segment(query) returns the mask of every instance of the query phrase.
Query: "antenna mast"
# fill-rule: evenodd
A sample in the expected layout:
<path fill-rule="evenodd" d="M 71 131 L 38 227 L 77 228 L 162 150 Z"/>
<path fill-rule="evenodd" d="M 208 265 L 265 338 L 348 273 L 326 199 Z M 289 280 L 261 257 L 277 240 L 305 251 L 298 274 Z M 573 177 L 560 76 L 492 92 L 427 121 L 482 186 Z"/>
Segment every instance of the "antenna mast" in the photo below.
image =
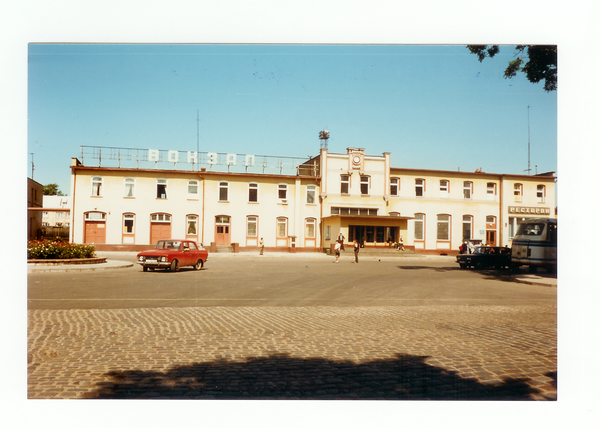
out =
<path fill-rule="evenodd" d="M 34 177 L 34 163 L 33 159 L 34 153 L 30 153 L 31 157 L 32 157 L 31 162 L 31 178 L 33 181 Z"/>
<path fill-rule="evenodd" d="M 526 171 L 528 172 L 528 174 L 529 176 L 531 171 L 530 164 L 530 129 L 529 110 L 530 106 L 528 105 L 528 147 L 528 167 Z"/>
<path fill-rule="evenodd" d="M 199 110 L 197 110 L 197 154 L 199 151 Z"/>

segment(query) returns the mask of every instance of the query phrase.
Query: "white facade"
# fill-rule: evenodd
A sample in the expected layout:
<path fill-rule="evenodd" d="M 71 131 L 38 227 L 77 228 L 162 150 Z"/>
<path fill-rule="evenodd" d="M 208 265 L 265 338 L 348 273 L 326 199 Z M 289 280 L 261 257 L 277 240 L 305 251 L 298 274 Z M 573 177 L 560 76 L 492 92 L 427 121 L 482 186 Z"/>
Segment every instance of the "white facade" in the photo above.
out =
<path fill-rule="evenodd" d="M 192 238 L 213 250 L 221 246 L 232 246 L 237 251 L 249 251 L 257 248 L 262 237 L 268 251 L 323 251 L 331 247 L 340 232 L 349 240 L 357 239 L 365 247 L 385 247 L 401 239 L 406 246 L 420 252 L 446 253 L 457 250 L 465 238 L 497 245 L 509 245 L 516 225 L 526 217 L 554 217 L 555 177 L 551 174 L 531 176 L 392 168 L 390 152 L 379 156 L 366 155 L 362 148 L 350 148 L 344 153 L 330 153 L 323 149 L 319 156 L 295 166 L 296 174 L 254 172 L 268 160 L 256 160 L 234 163 L 236 158 L 249 159 L 246 155 L 209 154 L 207 168 L 194 171 L 178 170 L 177 157 L 169 151 L 168 158 L 174 169 L 161 169 L 158 155 L 153 159 L 155 168 L 89 167 L 74 159 L 72 167 L 72 242 L 86 242 L 116 247 L 131 246 L 135 248 L 151 245 L 161 238 Z M 227 171 L 214 171 L 213 166 L 221 156 Z M 230 171 L 232 165 L 238 168 L 235 173 Z M 202 159 L 201 153 L 191 160 Z"/>

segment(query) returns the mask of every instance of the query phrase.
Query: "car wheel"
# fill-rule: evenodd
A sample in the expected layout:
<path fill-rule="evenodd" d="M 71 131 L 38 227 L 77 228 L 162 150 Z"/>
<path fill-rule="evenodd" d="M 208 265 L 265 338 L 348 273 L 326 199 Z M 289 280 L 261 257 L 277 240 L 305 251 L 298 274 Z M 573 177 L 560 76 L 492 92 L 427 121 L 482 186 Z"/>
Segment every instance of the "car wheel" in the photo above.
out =
<path fill-rule="evenodd" d="M 480 270 L 484 267 L 483 266 L 481 262 L 477 262 L 474 267 L 475 270 Z"/>
<path fill-rule="evenodd" d="M 200 270 L 203 266 L 203 262 L 200 258 L 194 266 L 195 271 L 196 270 Z"/>
<path fill-rule="evenodd" d="M 175 272 L 179 271 L 179 264 L 177 260 L 178 259 L 174 259 L 171 264 L 170 269 L 170 271 Z"/>
<path fill-rule="evenodd" d="M 528 270 L 529 270 L 530 273 L 536 273 L 537 271 L 537 266 L 532 266 L 530 265 Z"/>
<path fill-rule="evenodd" d="M 148 271 L 148 267 L 144 266 L 143 267 L 143 271 L 146 272 Z"/>

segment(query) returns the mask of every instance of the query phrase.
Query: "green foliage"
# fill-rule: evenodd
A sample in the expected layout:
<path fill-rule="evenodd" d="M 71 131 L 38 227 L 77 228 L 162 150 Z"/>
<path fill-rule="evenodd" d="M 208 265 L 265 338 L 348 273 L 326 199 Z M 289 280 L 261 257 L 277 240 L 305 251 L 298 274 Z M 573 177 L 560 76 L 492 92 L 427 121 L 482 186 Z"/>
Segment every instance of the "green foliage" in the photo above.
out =
<path fill-rule="evenodd" d="M 50 195 L 65 196 L 62 191 L 58 190 L 58 184 L 54 183 L 49 183 L 51 184 L 44 185 L 43 188 L 43 195 Z"/>
<path fill-rule="evenodd" d="M 519 72 L 523 72 L 531 83 L 538 83 L 545 79 L 544 90 L 548 92 L 557 90 L 557 45 L 517 45 L 515 48 L 517 58 L 509 63 L 504 73 L 504 77 L 509 79 L 515 76 Z M 480 63 L 487 57 L 493 58 L 500 50 L 499 45 L 468 45 L 467 48 L 471 53 L 477 56 Z"/>
<path fill-rule="evenodd" d="M 95 255 L 95 246 L 91 245 L 86 245 L 65 243 L 58 241 L 41 241 L 34 240 L 28 241 L 27 256 L 28 259 L 61 259 L 84 258 L 93 258 Z"/>

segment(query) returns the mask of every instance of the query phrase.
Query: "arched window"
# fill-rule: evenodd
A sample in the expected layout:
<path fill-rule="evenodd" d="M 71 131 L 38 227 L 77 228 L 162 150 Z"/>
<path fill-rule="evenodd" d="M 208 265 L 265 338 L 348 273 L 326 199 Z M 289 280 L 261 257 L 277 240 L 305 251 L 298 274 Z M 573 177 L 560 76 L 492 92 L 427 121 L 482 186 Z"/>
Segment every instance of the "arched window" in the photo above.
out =
<path fill-rule="evenodd" d="M 437 215 L 437 240 L 441 240 L 445 241 L 450 240 L 450 215 L 445 214 Z"/>
<path fill-rule="evenodd" d="M 187 226 L 187 230 L 186 232 L 188 236 L 197 236 L 198 234 L 198 216 L 194 215 L 188 215 L 186 219 Z"/>
<path fill-rule="evenodd" d="M 464 240 L 468 240 L 472 239 L 472 231 L 473 217 L 470 215 L 463 215 L 462 239 Z"/>
<path fill-rule="evenodd" d="M 277 238 L 283 238 L 287 237 L 287 218 L 283 217 L 279 217 L 278 219 L 277 217 Z"/>
<path fill-rule="evenodd" d="M 314 218 L 307 218 L 305 224 L 305 238 L 315 238 L 316 234 L 316 219 Z"/>
<path fill-rule="evenodd" d="M 249 237 L 254 238 L 258 236 L 258 217 L 256 216 L 248 216 L 247 219 L 247 237 Z"/>

